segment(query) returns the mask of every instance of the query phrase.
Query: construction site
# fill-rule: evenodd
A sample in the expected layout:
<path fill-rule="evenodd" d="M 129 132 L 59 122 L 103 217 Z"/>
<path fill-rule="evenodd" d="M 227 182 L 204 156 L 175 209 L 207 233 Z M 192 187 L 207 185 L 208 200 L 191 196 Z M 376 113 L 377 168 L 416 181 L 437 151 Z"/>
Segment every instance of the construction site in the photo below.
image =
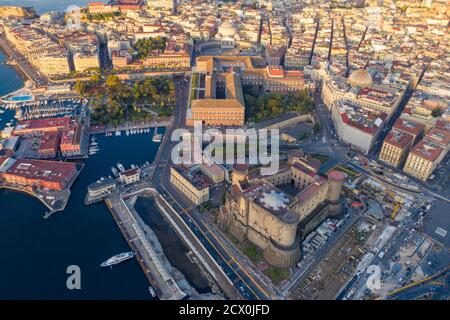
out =
<path fill-rule="evenodd" d="M 336 245 L 331 249 L 326 257 L 311 271 L 309 275 L 300 285 L 296 291 L 292 293 L 290 298 L 295 299 L 319 300 L 326 299 L 334 299 L 340 290 L 352 277 L 360 261 L 367 250 L 365 244 L 369 238 L 373 233 L 373 224 L 363 222 L 352 227 Z"/>

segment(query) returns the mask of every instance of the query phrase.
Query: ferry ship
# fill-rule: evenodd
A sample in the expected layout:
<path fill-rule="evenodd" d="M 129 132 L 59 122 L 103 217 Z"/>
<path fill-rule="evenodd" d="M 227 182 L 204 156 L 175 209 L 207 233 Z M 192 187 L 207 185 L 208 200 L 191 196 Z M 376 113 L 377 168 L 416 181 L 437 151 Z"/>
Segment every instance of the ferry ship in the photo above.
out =
<path fill-rule="evenodd" d="M 125 252 L 116 255 L 103 262 L 100 266 L 102 267 L 106 267 L 115 265 L 130 259 L 134 257 L 134 253 L 132 252 Z"/>

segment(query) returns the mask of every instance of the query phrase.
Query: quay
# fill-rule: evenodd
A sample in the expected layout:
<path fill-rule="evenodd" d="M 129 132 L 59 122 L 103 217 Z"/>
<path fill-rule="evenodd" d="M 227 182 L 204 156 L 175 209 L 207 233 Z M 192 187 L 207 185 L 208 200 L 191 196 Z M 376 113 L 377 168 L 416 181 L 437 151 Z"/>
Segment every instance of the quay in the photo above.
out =
<path fill-rule="evenodd" d="M 213 280 L 230 299 L 236 300 L 241 298 L 234 287 L 232 282 L 184 221 L 179 215 L 161 195 L 153 188 L 147 186 L 121 195 L 117 193 L 111 194 L 105 198 L 105 202 L 122 232 L 130 247 L 135 253 L 139 263 L 149 282 L 155 289 L 160 300 L 171 299 L 181 299 L 185 297 L 184 293 L 179 288 L 165 270 L 163 265 L 159 261 L 146 237 L 143 226 L 139 223 L 143 223 L 128 206 L 123 199 L 138 195 L 144 193 L 149 193 L 154 199 L 156 205 L 164 217 L 197 258 L 200 263 Z"/>
<path fill-rule="evenodd" d="M 114 133 L 117 131 L 121 131 L 141 129 L 147 129 L 161 127 L 167 127 L 171 125 L 173 121 L 169 120 L 164 120 L 166 121 L 160 121 L 158 122 L 154 121 L 150 123 L 132 124 L 123 124 L 116 127 L 111 127 L 91 125 L 90 130 L 91 134 L 97 134 Z"/>
<path fill-rule="evenodd" d="M 144 272 L 149 282 L 155 290 L 160 300 L 180 300 L 186 297 L 186 293 L 181 290 L 173 278 L 168 272 L 160 260 L 148 238 L 144 230 L 133 213 L 120 196 L 116 195 L 112 195 L 106 199 L 106 203 L 118 225 L 122 233 L 127 240 L 128 244 L 136 255 L 137 260 Z"/>
<path fill-rule="evenodd" d="M 193 232 L 177 211 L 152 187 L 145 181 L 126 186 L 122 185 L 118 179 L 106 178 L 90 185 L 85 200 L 86 205 L 103 201 L 105 202 L 128 244 L 135 253 L 139 263 L 147 278 L 160 299 L 182 299 L 185 295 L 171 278 L 165 270 L 154 250 L 145 233 L 146 226 L 134 209 L 129 207 L 124 200 L 145 193 L 153 197 L 156 207 L 182 240 L 197 258 L 198 262 L 208 276 L 211 282 L 218 286 L 227 297 L 235 300 L 241 298 L 227 275 Z M 142 175 L 149 177 L 154 169 L 153 163 L 140 167 Z M 90 196 L 93 185 L 95 190 L 95 196 Z"/>

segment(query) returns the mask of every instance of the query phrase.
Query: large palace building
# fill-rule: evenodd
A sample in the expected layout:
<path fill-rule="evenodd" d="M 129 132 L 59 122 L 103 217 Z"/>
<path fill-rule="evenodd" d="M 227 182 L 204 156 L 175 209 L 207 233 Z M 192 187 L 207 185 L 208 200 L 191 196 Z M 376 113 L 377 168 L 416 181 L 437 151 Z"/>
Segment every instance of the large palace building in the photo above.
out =
<path fill-rule="evenodd" d="M 280 66 L 266 66 L 266 60 L 260 57 L 238 56 L 201 56 L 196 59 L 196 65 L 193 75 L 191 86 L 191 104 L 187 116 L 187 125 L 192 126 L 196 120 L 206 125 L 217 126 L 244 126 L 245 106 L 242 89 L 243 85 L 259 86 L 264 92 L 288 92 L 301 91 L 308 87 L 305 83 L 303 72 L 295 70 L 285 70 Z"/>
<path fill-rule="evenodd" d="M 263 250 L 265 258 L 269 263 L 277 267 L 286 268 L 294 266 L 300 258 L 300 241 L 311 228 L 311 224 L 317 224 L 330 215 L 337 215 L 341 213 L 340 197 L 342 186 L 347 174 L 333 169 L 327 176 L 318 175 L 318 168 L 320 164 L 301 155 L 291 155 L 288 164 L 282 167 L 275 175 L 265 176 L 255 172 L 250 172 L 247 165 L 234 165 L 233 170 L 232 185 L 227 193 L 226 204 L 222 209 L 220 217 L 222 227 L 241 241 L 249 240 Z"/>

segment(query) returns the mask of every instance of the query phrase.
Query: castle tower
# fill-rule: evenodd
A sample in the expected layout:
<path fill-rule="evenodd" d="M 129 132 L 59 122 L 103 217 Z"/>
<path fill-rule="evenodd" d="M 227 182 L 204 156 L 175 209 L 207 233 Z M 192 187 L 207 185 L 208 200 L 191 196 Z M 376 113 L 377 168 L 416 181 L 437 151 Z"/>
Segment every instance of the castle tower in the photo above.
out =
<path fill-rule="evenodd" d="M 233 164 L 232 183 L 234 185 L 239 185 L 239 184 L 247 179 L 247 177 L 249 170 L 249 166 L 245 164 L 235 164 L 234 166 Z"/>
<path fill-rule="evenodd" d="M 343 172 L 335 170 L 333 170 L 328 173 L 329 186 L 327 199 L 329 203 L 329 211 L 331 216 L 336 216 L 340 215 L 342 209 L 340 196 L 342 189 L 343 183 L 348 176 Z"/>

